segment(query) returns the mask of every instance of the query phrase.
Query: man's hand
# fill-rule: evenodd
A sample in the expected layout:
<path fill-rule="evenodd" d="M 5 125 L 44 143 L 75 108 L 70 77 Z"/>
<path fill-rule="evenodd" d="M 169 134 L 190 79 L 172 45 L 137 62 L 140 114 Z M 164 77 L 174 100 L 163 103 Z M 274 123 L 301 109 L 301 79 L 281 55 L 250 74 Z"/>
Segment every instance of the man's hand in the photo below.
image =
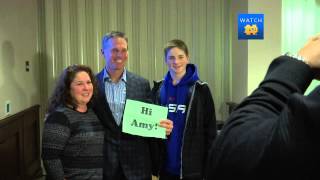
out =
<path fill-rule="evenodd" d="M 315 70 L 316 75 L 316 79 L 320 80 L 320 34 L 309 39 L 305 45 L 299 50 L 298 55 L 303 57 L 305 59 L 305 63 L 309 65 L 311 68 Z"/>
<path fill-rule="evenodd" d="M 163 119 L 165 120 L 160 120 L 160 126 L 166 129 L 166 134 L 167 136 L 171 134 L 173 127 L 173 121 L 172 121 L 168 119 Z"/>

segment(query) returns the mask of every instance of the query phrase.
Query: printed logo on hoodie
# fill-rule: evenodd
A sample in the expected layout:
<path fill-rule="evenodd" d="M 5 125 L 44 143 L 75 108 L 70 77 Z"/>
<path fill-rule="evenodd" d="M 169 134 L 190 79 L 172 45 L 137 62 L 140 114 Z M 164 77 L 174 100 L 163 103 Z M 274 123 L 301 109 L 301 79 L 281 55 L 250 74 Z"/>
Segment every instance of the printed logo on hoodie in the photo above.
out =
<path fill-rule="evenodd" d="M 182 114 L 184 114 L 186 110 L 186 105 L 180 104 L 176 105 L 178 104 L 168 104 L 168 108 L 169 112 L 171 112 L 178 113 L 176 112 L 181 111 Z"/>

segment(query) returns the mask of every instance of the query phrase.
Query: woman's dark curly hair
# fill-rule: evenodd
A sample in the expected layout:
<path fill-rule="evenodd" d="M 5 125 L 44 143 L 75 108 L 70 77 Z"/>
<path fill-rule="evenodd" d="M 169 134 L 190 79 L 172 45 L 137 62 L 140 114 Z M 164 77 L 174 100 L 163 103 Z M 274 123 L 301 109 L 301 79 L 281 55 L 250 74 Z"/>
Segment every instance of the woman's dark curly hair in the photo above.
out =
<path fill-rule="evenodd" d="M 60 76 L 58 80 L 55 88 L 49 100 L 48 108 L 48 112 L 49 114 L 53 112 L 57 107 L 62 106 L 70 106 L 74 109 L 76 109 L 77 105 L 74 100 L 72 96 L 71 97 L 70 88 L 71 84 L 75 77 L 77 73 L 82 72 L 86 72 L 89 76 L 91 80 L 93 87 L 93 95 L 91 99 L 88 104 L 90 106 L 93 102 L 93 101 L 97 94 L 97 84 L 95 76 L 92 71 L 90 67 L 83 65 L 71 65 L 66 68 L 63 71 Z"/>

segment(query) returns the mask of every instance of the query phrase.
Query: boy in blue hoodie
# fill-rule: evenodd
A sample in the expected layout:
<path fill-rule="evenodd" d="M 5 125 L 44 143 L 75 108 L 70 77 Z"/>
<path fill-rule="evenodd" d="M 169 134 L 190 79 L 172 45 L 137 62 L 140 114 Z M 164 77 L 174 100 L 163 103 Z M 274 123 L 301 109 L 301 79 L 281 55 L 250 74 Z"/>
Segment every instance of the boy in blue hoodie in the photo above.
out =
<path fill-rule="evenodd" d="M 167 106 L 169 111 L 168 118 L 173 121 L 174 127 L 171 134 L 165 142 L 166 148 L 163 149 L 164 161 L 161 166 L 160 173 L 160 180 L 189 179 L 203 179 L 204 165 L 207 158 L 209 148 L 216 136 L 216 124 L 214 104 L 210 90 L 207 83 L 200 81 L 198 75 L 196 66 L 189 63 L 189 55 L 187 45 L 181 40 L 175 39 L 168 42 L 164 50 L 165 56 L 165 61 L 169 70 L 165 76 L 164 80 L 154 83 L 153 94 L 154 102 L 163 106 Z"/>

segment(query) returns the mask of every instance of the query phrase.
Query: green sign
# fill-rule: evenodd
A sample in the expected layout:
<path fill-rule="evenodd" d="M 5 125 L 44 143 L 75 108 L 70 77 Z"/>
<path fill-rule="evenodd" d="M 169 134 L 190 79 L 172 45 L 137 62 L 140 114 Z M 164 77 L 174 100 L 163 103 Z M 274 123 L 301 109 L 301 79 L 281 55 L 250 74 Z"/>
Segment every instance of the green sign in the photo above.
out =
<path fill-rule="evenodd" d="M 167 107 L 164 107 L 156 105 L 128 99 L 127 98 L 123 117 L 122 132 L 123 132 L 131 134 L 136 135 L 147 137 L 166 138 L 165 128 L 159 126 L 159 122 L 163 119 L 167 119 L 167 115 L 168 111 Z"/>

